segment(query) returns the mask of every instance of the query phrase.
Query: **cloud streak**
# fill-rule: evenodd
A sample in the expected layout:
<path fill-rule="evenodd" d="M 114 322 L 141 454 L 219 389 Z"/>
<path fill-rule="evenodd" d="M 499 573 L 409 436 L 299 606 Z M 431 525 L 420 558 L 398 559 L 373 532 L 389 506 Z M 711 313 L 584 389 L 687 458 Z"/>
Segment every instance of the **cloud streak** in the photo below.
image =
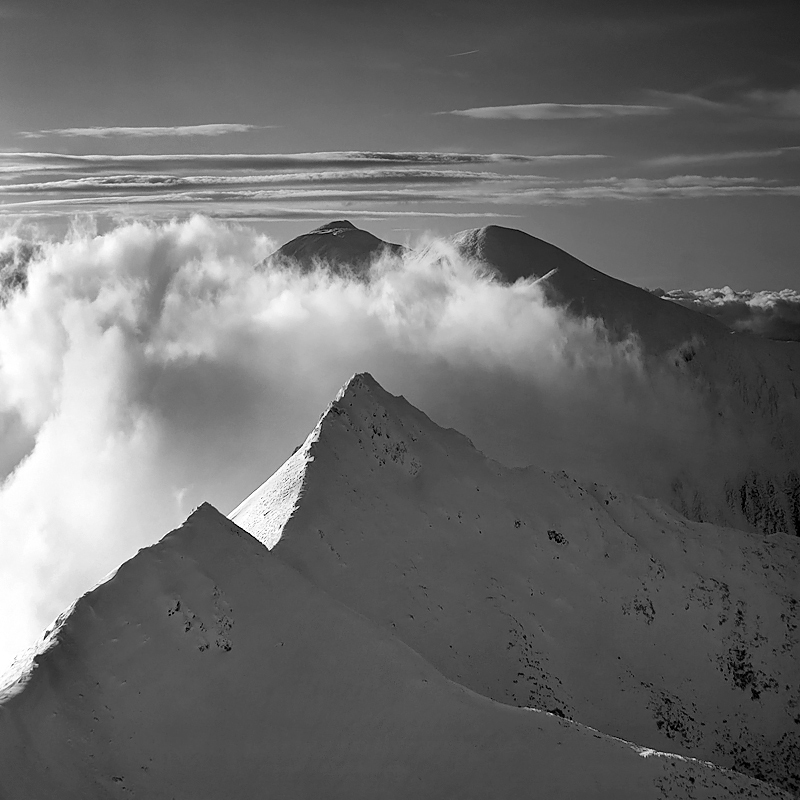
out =
<path fill-rule="evenodd" d="M 145 170 L 191 170 L 203 169 L 226 170 L 273 170 L 324 167 L 328 168 L 398 166 L 431 166 L 511 163 L 515 164 L 575 161 L 607 158 L 601 154 L 552 154 L 534 155 L 491 153 L 403 152 L 354 151 L 334 151 L 286 154 L 238 154 L 230 153 L 208 154 L 150 154 L 116 155 L 95 154 L 77 155 L 46 152 L 0 152 L 0 169 L 7 172 L 26 171 L 33 169 L 54 169 L 94 171 L 130 169 Z"/>
<path fill-rule="evenodd" d="M 549 120 L 613 118 L 662 115 L 670 113 L 671 109 L 666 106 L 622 104 L 602 104 L 534 103 L 527 104 L 477 107 L 440 113 L 479 119 L 502 120 Z"/>
<path fill-rule="evenodd" d="M 785 157 L 800 154 L 800 146 L 788 146 L 784 147 L 756 150 L 743 150 L 688 154 L 674 154 L 651 159 L 645 162 L 648 166 L 674 166 L 694 164 L 713 163 L 732 161 L 743 161 Z"/>
<path fill-rule="evenodd" d="M 98 138 L 122 137 L 133 138 L 170 137 L 188 137 L 192 136 L 213 137 L 235 133 L 245 133 L 253 130 L 271 128 L 276 126 L 258 126 L 249 124 L 233 123 L 209 123 L 207 124 L 171 126 L 150 126 L 78 127 L 21 132 L 20 135 L 26 138 L 41 138 L 49 136 L 55 136 L 71 138 L 81 137 Z"/>
<path fill-rule="evenodd" d="M 14 200 L 0 205 L 0 216 L 18 218 L 36 214 L 67 214 L 79 212 L 139 216 L 148 213 L 188 216 L 200 210 L 219 218 L 237 218 L 236 206 L 247 204 L 255 216 L 272 213 L 271 207 L 280 206 L 280 214 L 294 205 L 300 212 L 305 204 L 323 204 L 330 209 L 339 208 L 336 217 L 346 213 L 376 215 L 412 203 L 417 205 L 416 216 L 436 216 L 444 213 L 438 206 L 447 205 L 446 216 L 458 217 L 482 207 L 484 215 L 495 214 L 497 207 L 563 204 L 579 204 L 602 201 L 650 202 L 658 200 L 688 200 L 706 198 L 759 197 L 800 197 L 800 186 L 752 177 L 677 175 L 665 178 L 604 178 L 585 180 L 556 179 L 540 176 L 511 176 L 456 179 L 424 179 L 404 181 L 400 175 L 384 182 L 378 177 L 344 183 L 308 180 L 285 186 L 254 180 L 254 188 L 234 181 L 200 181 L 196 184 L 169 176 L 139 182 L 125 179 L 109 185 L 90 180 L 85 183 L 65 182 L 33 199 Z M 24 184 L 17 197 L 36 196 L 37 190 L 26 192 Z M 12 197 L 16 190 L 10 185 L 0 191 Z"/>

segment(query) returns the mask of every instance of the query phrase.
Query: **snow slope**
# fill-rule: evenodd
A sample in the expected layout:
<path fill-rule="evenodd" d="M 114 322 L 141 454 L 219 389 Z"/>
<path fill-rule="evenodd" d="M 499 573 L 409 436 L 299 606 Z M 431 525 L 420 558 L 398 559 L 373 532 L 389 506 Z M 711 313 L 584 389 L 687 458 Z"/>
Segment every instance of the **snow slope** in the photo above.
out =
<path fill-rule="evenodd" d="M 452 680 L 501 703 L 545 709 L 642 745 L 706 759 L 800 791 L 800 675 L 797 625 L 800 594 L 800 539 L 782 534 L 767 536 L 690 522 L 657 502 L 534 468 L 508 469 L 482 455 L 458 431 L 442 429 L 400 397 L 390 395 L 365 373 L 351 379 L 303 445 L 275 475 L 232 513 L 231 518 L 315 584 L 354 610 L 390 630 Z"/>
<path fill-rule="evenodd" d="M 134 798 L 189 800 L 265 797 L 296 798 L 603 798 L 741 797 L 776 798 L 788 796 L 758 781 L 702 763 L 649 751 L 548 714 L 505 707 L 448 681 L 391 634 L 331 599 L 207 504 L 175 531 L 125 564 L 105 583 L 83 597 L 57 624 L 26 683 L 0 704 L 0 795 L 6 800 L 58 797 L 63 800 Z"/>

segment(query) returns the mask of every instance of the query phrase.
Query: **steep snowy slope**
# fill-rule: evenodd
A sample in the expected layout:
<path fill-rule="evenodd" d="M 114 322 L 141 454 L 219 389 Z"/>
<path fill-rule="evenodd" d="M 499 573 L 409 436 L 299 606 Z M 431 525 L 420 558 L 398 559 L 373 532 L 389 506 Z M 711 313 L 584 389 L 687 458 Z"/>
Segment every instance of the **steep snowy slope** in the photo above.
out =
<path fill-rule="evenodd" d="M 110 580 L 82 598 L 59 622 L 27 683 L 0 704 L 0 795 L 6 800 L 133 798 L 189 800 L 266 797 L 295 798 L 563 798 L 786 797 L 782 792 L 747 777 L 695 761 L 654 753 L 547 714 L 502 706 L 449 682 L 397 639 L 325 595 L 209 506 L 203 506 L 178 530 L 124 564 Z"/>
<path fill-rule="evenodd" d="M 345 219 L 328 223 L 287 243 L 268 258 L 267 262 L 292 260 L 307 270 L 323 262 L 332 266 L 352 269 L 357 273 L 365 271 L 371 263 L 383 253 L 400 254 L 405 250 L 402 246 L 385 242 L 366 231 L 357 228 Z"/>
<path fill-rule="evenodd" d="M 800 539 L 779 534 L 770 537 L 686 521 L 659 503 L 536 469 L 508 469 L 484 457 L 458 431 L 442 429 L 403 399 L 388 394 L 368 374 L 353 377 L 306 441 L 281 469 L 230 516 L 315 584 L 350 607 L 392 631 L 449 678 L 499 702 L 549 710 L 637 743 L 713 761 L 800 791 L 800 683 L 798 622 Z"/>

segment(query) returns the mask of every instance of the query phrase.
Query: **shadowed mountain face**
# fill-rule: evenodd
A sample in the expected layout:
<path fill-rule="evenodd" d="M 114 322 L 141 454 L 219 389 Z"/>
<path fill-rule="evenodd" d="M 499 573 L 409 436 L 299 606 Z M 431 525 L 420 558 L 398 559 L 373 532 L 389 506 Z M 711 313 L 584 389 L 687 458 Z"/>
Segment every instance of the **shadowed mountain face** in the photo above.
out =
<path fill-rule="evenodd" d="M 364 273 L 375 260 L 383 254 L 400 255 L 406 250 L 400 245 L 385 242 L 368 232 L 357 228 L 348 221 L 342 220 L 332 222 L 294 239 L 284 245 L 267 259 L 267 263 L 291 260 L 305 270 L 310 270 L 320 263 L 326 263 L 335 270 L 347 270 L 359 274 Z"/>
<path fill-rule="evenodd" d="M 700 800 L 715 797 L 786 798 L 779 790 L 742 775 L 641 748 L 543 712 L 510 708 L 475 694 L 445 678 L 385 628 L 378 627 L 323 592 L 207 504 L 176 531 L 124 564 L 111 579 L 80 599 L 51 632 L 25 684 L 0 702 L 0 795 L 6 800 L 77 800 L 239 798 L 267 797 L 350 800 L 381 798 L 607 798 L 617 800 L 662 800 L 682 795 Z"/>
<path fill-rule="evenodd" d="M 392 632 L 452 680 L 506 705 L 542 708 L 649 747 L 712 761 L 800 790 L 799 688 L 797 627 L 800 578 L 800 539 L 779 534 L 765 540 L 759 535 L 688 522 L 659 503 L 535 468 L 510 470 L 484 457 L 458 432 L 441 428 L 403 399 L 388 394 L 367 374 L 353 378 L 304 444 L 275 475 L 233 512 L 232 518 L 320 588 Z"/>

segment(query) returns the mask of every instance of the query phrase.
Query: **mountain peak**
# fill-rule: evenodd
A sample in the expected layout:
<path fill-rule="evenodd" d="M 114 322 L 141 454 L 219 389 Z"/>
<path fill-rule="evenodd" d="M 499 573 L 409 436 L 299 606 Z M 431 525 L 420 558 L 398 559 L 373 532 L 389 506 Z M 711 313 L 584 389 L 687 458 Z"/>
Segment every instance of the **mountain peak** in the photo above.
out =
<path fill-rule="evenodd" d="M 334 220 L 323 225 L 315 229 L 312 233 L 316 233 L 337 230 L 360 230 L 348 220 Z"/>
<path fill-rule="evenodd" d="M 378 393 L 387 394 L 385 390 L 369 372 L 360 372 L 354 374 L 341 388 L 334 401 L 334 403 L 348 396 L 358 396 L 367 393 Z"/>
<path fill-rule="evenodd" d="M 367 275 L 370 266 L 383 254 L 398 255 L 406 250 L 400 245 L 386 242 L 368 232 L 355 226 L 347 220 L 334 220 L 323 225 L 286 243 L 268 258 L 265 263 L 272 261 L 290 261 L 305 270 L 315 269 L 321 264 L 325 264 L 335 272 L 346 272 L 359 275 Z"/>

